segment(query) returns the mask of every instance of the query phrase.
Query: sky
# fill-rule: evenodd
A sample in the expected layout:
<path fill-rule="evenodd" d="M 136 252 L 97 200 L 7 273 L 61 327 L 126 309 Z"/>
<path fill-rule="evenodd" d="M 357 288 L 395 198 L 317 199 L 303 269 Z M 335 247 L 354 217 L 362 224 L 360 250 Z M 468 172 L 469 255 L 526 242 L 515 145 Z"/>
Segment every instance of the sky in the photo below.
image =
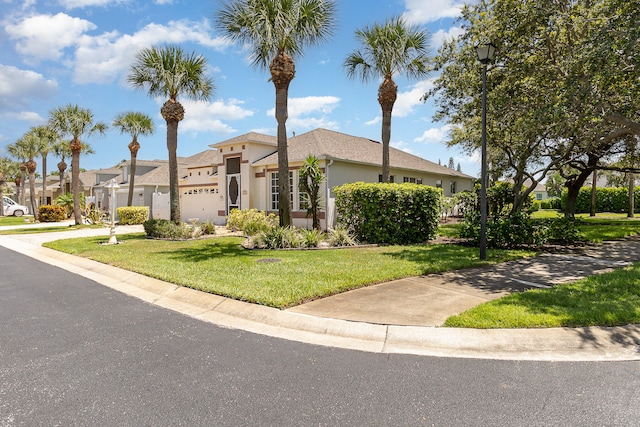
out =
<path fill-rule="evenodd" d="M 185 118 L 179 125 L 178 156 L 189 156 L 205 150 L 211 144 L 253 131 L 271 135 L 276 135 L 275 92 L 268 71 L 252 67 L 246 49 L 229 41 L 213 27 L 213 17 L 222 2 L 185 0 L 0 0 L 0 156 L 7 156 L 6 147 L 34 126 L 45 124 L 52 109 L 70 104 L 90 109 L 97 120 L 110 124 L 118 114 L 128 111 L 144 112 L 153 118 L 156 130 L 153 135 L 140 138 L 139 160 L 167 159 L 166 126 L 159 110 L 165 99 L 152 99 L 143 91 L 135 91 L 127 84 L 127 75 L 137 53 L 143 48 L 173 44 L 206 57 L 208 64 L 207 72 L 215 84 L 214 97 L 207 103 L 178 98 L 185 107 Z M 307 49 L 302 57 L 296 59 L 296 75 L 289 88 L 288 135 L 301 134 L 319 127 L 381 141 L 381 111 L 377 99 L 378 81 L 365 82 L 348 78 L 343 66 L 344 58 L 360 46 L 355 37 L 355 30 L 402 15 L 411 23 L 423 27 L 431 36 L 431 51 L 434 55 L 444 40 L 462 32 L 455 20 L 460 14 L 461 2 L 453 0 L 338 0 L 336 28 L 331 38 L 322 44 Z M 412 81 L 400 76 L 393 77 L 398 85 L 398 98 L 392 111 L 391 146 L 446 166 L 451 156 L 464 173 L 479 176 L 479 155 L 466 156 L 459 149 L 446 147 L 447 125 L 433 121 L 433 105 L 420 100 L 436 76 L 431 75 L 421 81 Z M 109 168 L 131 157 L 127 146 L 131 138 L 111 127 L 104 136 L 83 137 L 95 153 L 82 155 L 80 166 L 85 169 Z M 49 155 L 49 172 L 56 170 L 57 159 Z"/>

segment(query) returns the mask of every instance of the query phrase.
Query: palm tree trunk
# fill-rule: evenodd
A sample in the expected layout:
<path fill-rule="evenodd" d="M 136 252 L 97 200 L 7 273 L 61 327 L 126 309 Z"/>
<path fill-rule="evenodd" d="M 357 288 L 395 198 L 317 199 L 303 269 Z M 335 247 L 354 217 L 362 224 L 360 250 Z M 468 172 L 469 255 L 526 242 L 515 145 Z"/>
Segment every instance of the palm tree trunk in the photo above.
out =
<path fill-rule="evenodd" d="M 177 140 L 178 126 L 179 122 L 171 120 L 172 121 L 167 121 L 167 145 L 169 161 L 170 201 L 170 218 L 174 223 L 179 224 L 181 220 L 180 203 L 179 195 L 178 178 L 177 149 Z"/>
<path fill-rule="evenodd" d="M 37 222 L 38 219 L 38 207 L 36 199 L 35 188 L 35 171 L 37 167 L 36 163 L 33 159 L 29 159 L 27 163 L 27 169 L 29 178 L 30 200 L 31 207 L 34 217 Z"/>
<path fill-rule="evenodd" d="M 47 155 L 43 153 L 42 158 L 42 169 L 43 175 L 42 173 L 43 178 L 42 189 L 43 191 L 41 204 L 44 205 L 47 203 L 46 194 L 46 180 L 47 174 L 46 176 L 47 159 Z"/>
<path fill-rule="evenodd" d="M 386 112 L 383 108 L 382 115 L 382 182 L 389 182 L 390 178 L 390 163 L 389 159 L 391 126 L 391 122 L 392 110 L 387 110 Z"/>
<path fill-rule="evenodd" d="M 80 153 L 82 146 L 81 142 L 76 138 L 71 142 L 72 160 L 71 164 L 72 174 L 72 191 L 74 203 L 74 210 L 73 208 L 75 223 L 77 225 L 81 225 L 82 221 L 79 192 L 79 178 L 80 168 L 79 164 L 80 160 Z"/>
<path fill-rule="evenodd" d="M 137 141 L 137 139 L 134 135 L 132 142 L 129 145 L 130 152 L 131 156 L 130 170 L 129 189 L 127 206 L 132 206 L 133 201 L 133 197 L 135 174 L 136 169 L 137 153 L 140 146 Z"/>
<path fill-rule="evenodd" d="M 378 90 L 378 101 L 382 110 L 382 143 L 383 147 L 382 164 L 382 182 L 389 182 L 390 178 L 390 169 L 389 152 L 391 129 L 391 119 L 393 107 L 397 97 L 397 86 L 393 80 L 391 75 L 387 75 Z"/>
<path fill-rule="evenodd" d="M 286 128 L 286 121 L 288 117 L 288 88 L 276 88 L 276 118 L 278 125 L 277 134 L 278 156 L 278 202 L 279 224 L 284 227 L 291 225 L 291 199 L 289 181 L 288 158 L 288 148 Z"/>
<path fill-rule="evenodd" d="M 279 223 L 282 227 L 291 226 L 291 197 L 289 184 L 288 155 L 288 149 L 286 125 L 286 121 L 288 117 L 288 89 L 291 82 L 295 76 L 295 65 L 291 57 L 281 49 L 271 62 L 269 67 L 271 75 L 271 80 L 274 84 L 276 95 L 275 117 L 278 124 L 277 134 L 278 154 L 278 201 Z"/>
<path fill-rule="evenodd" d="M 21 177 L 20 184 L 21 188 L 20 191 L 19 202 L 20 204 L 25 205 L 25 195 L 26 179 L 25 177 L 26 167 L 24 163 L 20 165 L 20 171 Z"/>
<path fill-rule="evenodd" d="M 629 191 L 628 198 L 628 218 L 634 218 L 635 203 L 634 198 L 635 176 L 633 172 L 629 172 L 628 175 L 629 180 L 628 183 L 628 193 Z"/>
<path fill-rule="evenodd" d="M 0 217 L 5 215 L 4 214 L 4 203 L 3 199 L 4 195 L 4 186 L 6 183 L 6 179 L 4 173 L 0 172 L 0 201 L 2 201 L 2 207 L 0 210 Z"/>

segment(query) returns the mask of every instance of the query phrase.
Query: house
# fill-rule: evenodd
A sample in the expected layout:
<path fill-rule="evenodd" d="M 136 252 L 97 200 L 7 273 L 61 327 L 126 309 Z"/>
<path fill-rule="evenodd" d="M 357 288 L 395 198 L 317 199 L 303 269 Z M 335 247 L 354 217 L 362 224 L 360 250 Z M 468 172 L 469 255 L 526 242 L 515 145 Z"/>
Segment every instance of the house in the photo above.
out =
<path fill-rule="evenodd" d="M 224 224 L 229 211 L 234 208 L 244 209 L 254 208 L 265 211 L 277 213 L 278 198 L 277 155 L 277 138 L 253 132 L 210 145 L 212 149 L 200 154 L 202 162 L 193 161 L 187 168 L 188 172 L 180 182 L 181 212 L 183 219 L 193 218 Z M 335 223 L 335 203 L 333 188 L 345 183 L 361 181 L 368 182 L 380 182 L 381 175 L 382 143 L 325 129 L 319 129 L 288 139 L 289 182 L 292 199 L 292 217 L 295 226 L 311 227 L 311 219 L 307 218 L 298 184 L 298 171 L 309 154 L 318 158 L 325 177 L 321 191 L 323 209 L 320 213 L 321 226 L 325 228 Z M 447 197 L 459 191 L 472 190 L 474 178 L 470 176 L 394 148 L 390 148 L 390 175 L 393 182 L 410 182 L 442 188 Z"/>

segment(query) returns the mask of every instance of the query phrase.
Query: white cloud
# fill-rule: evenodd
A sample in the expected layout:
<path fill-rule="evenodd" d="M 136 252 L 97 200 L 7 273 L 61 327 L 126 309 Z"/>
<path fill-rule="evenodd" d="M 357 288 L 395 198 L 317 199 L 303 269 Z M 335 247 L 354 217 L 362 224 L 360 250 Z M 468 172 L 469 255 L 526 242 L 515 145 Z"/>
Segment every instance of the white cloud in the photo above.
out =
<path fill-rule="evenodd" d="M 399 93 L 393 109 L 393 117 L 405 117 L 412 113 L 415 106 L 425 104 L 421 99 L 424 94 L 429 90 L 433 88 L 433 80 L 424 80 L 413 85 L 409 91 Z"/>
<path fill-rule="evenodd" d="M 212 132 L 218 134 L 229 134 L 237 131 L 224 122 L 229 121 L 235 121 L 244 119 L 253 116 L 254 112 L 246 109 L 242 107 L 243 102 L 236 99 L 229 99 L 227 100 L 217 100 L 213 102 L 182 100 L 181 102 L 185 109 L 185 119 L 179 124 L 179 129 L 183 131 L 198 132 Z M 158 100 L 158 104 L 162 104 L 165 100 Z"/>
<path fill-rule="evenodd" d="M 416 155 L 414 151 L 403 141 L 398 141 L 396 142 L 390 142 L 390 145 L 395 148 L 403 151 L 410 154 Z"/>
<path fill-rule="evenodd" d="M 15 48 L 17 52 L 39 60 L 57 60 L 62 57 L 64 49 L 74 45 L 80 36 L 86 32 L 97 28 L 94 24 L 86 20 L 72 17 L 63 13 L 59 13 L 55 15 L 36 15 L 28 17 L 16 23 L 6 25 L 5 30 L 11 40 L 17 40 Z"/>
<path fill-rule="evenodd" d="M 115 31 L 103 34 L 97 37 L 83 36 L 78 42 L 78 47 L 76 53 L 76 68 L 74 74 L 74 81 L 78 83 L 109 83 L 124 75 L 134 60 L 137 53 L 143 48 L 164 43 L 178 44 L 190 41 L 215 49 L 222 49 L 230 43 L 222 38 L 212 38 L 209 34 L 211 30 L 208 20 L 197 22 L 185 20 L 171 21 L 166 25 L 151 23 L 132 35 L 126 34 L 122 35 Z"/>
<path fill-rule="evenodd" d="M 6 119 L 14 121 L 23 121 L 33 125 L 41 124 L 46 122 L 46 119 L 39 114 L 35 112 L 27 111 L 21 111 L 19 112 L 12 112 L 4 113 L 1 115 L 3 119 Z"/>
<path fill-rule="evenodd" d="M 42 75 L 36 72 L 28 70 L 23 70 L 13 66 L 5 65 L 0 64 L 0 106 L 4 109 L 13 109 L 28 106 L 28 100 L 35 97 L 36 98 L 46 99 L 53 95 L 58 89 L 58 85 L 55 80 L 47 79 Z"/>
<path fill-rule="evenodd" d="M 378 115 L 377 117 L 372 120 L 365 122 L 365 125 L 370 126 L 375 125 L 381 123 L 382 119 L 381 115 Z"/>
<path fill-rule="evenodd" d="M 429 144 L 432 143 L 441 143 L 446 140 L 451 129 L 451 125 L 445 125 L 438 128 L 431 128 L 425 131 L 421 136 L 414 139 L 414 142 Z"/>
<path fill-rule="evenodd" d="M 444 41 L 449 41 L 464 34 L 464 29 L 460 27 L 455 27 L 450 27 L 447 31 L 441 29 L 432 35 L 431 42 L 431 47 L 433 52 L 437 52 L 440 47 L 444 44 Z"/>
<path fill-rule="evenodd" d="M 330 120 L 328 117 L 339 104 L 342 99 L 332 96 L 310 96 L 302 98 L 292 98 L 288 100 L 288 113 L 287 128 L 293 131 L 299 132 L 310 129 L 322 128 L 337 130 L 339 125 L 334 121 Z M 267 115 L 273 117 L 275 114 L 275 108 L 267 110 Z"/>
<path fill-rule="evenodd" d="M 59 0 L 59 4 L 64 7 L 68 10 L 76 8 L 81 8 L 95 6 L 106 6 L 114 4 L 125 3 L 126 1 L 119 0 L 113 1 L 115 0 Z"/>
<path fill-rule="evenodd" d="M 417 24 L 422 24 L 435 21 L 444 18 L 455 18 L 459 16 L 464 3 L 453 0 L 432 0 L 428 1 L 420 0 L 405 0 L 405 6 L 407 10 L 404 14 L 404 17 L 410 22 Z"/>

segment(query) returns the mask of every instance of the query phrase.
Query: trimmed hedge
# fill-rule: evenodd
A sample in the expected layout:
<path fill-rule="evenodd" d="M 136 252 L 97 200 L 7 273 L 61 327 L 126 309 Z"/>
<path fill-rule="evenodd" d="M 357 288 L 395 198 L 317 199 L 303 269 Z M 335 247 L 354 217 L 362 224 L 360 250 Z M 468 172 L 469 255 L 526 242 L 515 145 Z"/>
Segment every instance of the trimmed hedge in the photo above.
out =
<path fill-rule="evenodd" d="M 596 212 L 602 212 L 623 213 L 628 211 L 628 188 L 624 187 L 619 187 L 615 188 L 596 188 Z M 579 192 L 576 202 L 576 209 L 575 213 L 589 213 L 591 205 L 591 187 L 582 187 Z M 640 212 L 640 187 L 635 187 L 634 192 L 634 197 L 635 203 L 634 210 L 635 214 Z M 568 192 L 565 187 L 562 193 L 561 201 L 562 209 L 565 211 Z"/>
<path fill-rule="evenodd" d="M 119 220 L 119 225 L 133 225 L 142 224 L 149 219 L 149 207 L 145 206 L 132 206 L 130 207 L 118 207 L 117 212 Z"/>
<path fill-rule="evenodd" d="M 379 244 L 402 244 L 421 243 L 435 238 L 443 199 L 442 189 L 417 184 L 371 183 L 358 182 L 342 185 L 334 188 L 337 218 L 337 222 L 352 229 L 360 241 Z"/>
<path fill-rule="evenodd" d="M 59 205 L 40 205 L 39 208 L 39 213 L 38 218 L 40 222 L 58 222 L 63 221 L 67 218 L 67 214 L 65 206 Z"/>

